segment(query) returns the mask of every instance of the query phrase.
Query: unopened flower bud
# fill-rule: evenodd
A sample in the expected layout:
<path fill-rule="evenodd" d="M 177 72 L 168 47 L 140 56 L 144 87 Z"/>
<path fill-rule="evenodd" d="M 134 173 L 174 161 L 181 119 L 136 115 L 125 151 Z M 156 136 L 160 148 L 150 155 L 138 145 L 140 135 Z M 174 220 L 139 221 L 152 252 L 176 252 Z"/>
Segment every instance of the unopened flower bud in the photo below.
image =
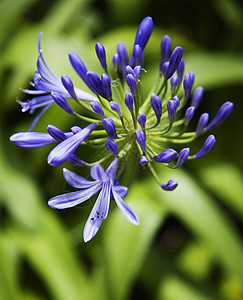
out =
<path fill-rule="evenodd" d="M 201 134 L 203 130 L 206 126 L 208 122 L 209 116 L 209 114 L 207 113 L 203 113 L 200 117 L 198 122 L 195 136 L 197 137 Z"/>
<path fill-rule="evenodd" d="M 116 157 L 118 156 L 118 151 L 116 142 L 114 141 L 109 137 L 108 136 L 105 142 L 105 145 L 106 147 L 112 154 L 113 155 Z"/>
<path fill-rule="evenodd" d="M 144 154 L 146 151 L 146 138 L 144 132 L 141 130 L 139 129 L 135 131 L 135 136 L 138 143 L 139 144 L 142 151 Z"/>
<path fill-rule="evenodd" d="M 178 153 L 174 149 L 170 148 L 169 148 L 165 150 L 160 154 L 154 157 L 154 159 L 156 162 L 163 163 L 169 163 L 174 160 Z"/>
<path fill-rule="evenodd" d="M 190 148 L 185 148 L 181 150 L 179 154 L 177 162 L 175 167 L 178 168 L 182 166 L 184 164 L 188 157 L 190 152 Z"/>
<path fill-rule="evenodd" d="M 206 140 L 203 146 L 199 152 L 194 155 L 194 158 L 197 159 L 202 157 L 208 154 L 213 148 L 215 146 L 216 140 L 214 136 L 215 135 L 209 135 Z"/>
<path fill-rule="evenodd" d="M 95 46 L 96 53 L 102 67 L 105 71 L 107 71 L 107 67 L 106 56 L 105 48 L 102 43 L 97 42 Z"/>
<path fill-rule="evenodd" d="M 171 191 L 175 190 L 175 189 L 178 185 L 178 184 L 175 180 L 171 179 L 172 180 L 169 180 L 167 184 L 161 184 L 162 189 L 166 191 Z"/>
<path fill-rule="evenodd" d="M 163 37 L 161 41 L 161 62 L 162 64 L 167 61 L 169 60 L 171 53 L 171 47 L 172 43 L 170 37 L 167 35 L 163 36 Z"/>
<path fill-rule="evenodd" d="M 146 122 L 146 118 L 147 120 L 146 114 L 145 114 L 142 112 L 140 112 L 138 116 L 138 122 L 142 129 L 144 130 L 145 128 Z"/>
<path fill-rule="evenodd" d="M 166 73 L 165 78 L 167 80 L 172 76 L 177 69 L 181 60 L 183 53 L 183 49 L 179 46 L 177 46 L 173 51 L 170 59 L 168 69 Z"/>
<path fill-rule="evenodd" d="M 111 101 L 110 104 L 111 109 L 117 113 L 120 118 L 122 116 L 122 112 L 118 103 L 114 101 Z"/>
<path fill-rule="evenodd" d="M 108 135 L 113 139 L 117 139 L 117 135 L 114 121 L 110 118 L 105 118 L 102 120 L 102 124 Z"/>
<path fill-rule="evenodd" d="M 234 105 L 232 102 L 227 101 L 221 106 L 216 115 L 214 118 L 205 129 L 208 131 L 213 129 L 217 127 L 223 122 L 224 122 L 231 113 L 233 111 Z"/>
<path fill-rule="evenodd" d="M 62 83 L 66 90 L 68 91 L 72 98 L 76 100 L 77 98 L 77 96 L 75 92 L 73 83 L 71 79 L 68 75 L 63 75 L 61 78 Z"/>
<path fill-rule="evenodd" d="M 125 103 L 128 108 L 130 112 L 133 112 L 134 108 L 133 110 L 133 102 L 134 102 L 132 94 L 129 92 L 127 92 L 125 96 Z"/>
<path fill-rule="evenodd" d="M 152 93 L 151 98 L 151 105 L 155 113 L 157 120 L 158 121 L 160 121 L 162 114 L 162 104 L 161 100 L 158 95 L 157 95 L 154 93 Z"/>
<path fill-rule="evenodd" d="M 200 103 L 204 93 L 204 88 L 199 86 L 200 87 L 197 87 L 193 93 L 191 102 L 191 106 L 194 106 L 196 108 L 198 107 Z"/>
<path fill-rule="evenodd" d="M 74 111 L 73 110 L 68 103 L 64 97 L 60 94 L 56 92 L 52 92 L 51 95 L 54 101 L 64 110 L 68 113 L 72 115 L 73 113 L 74 115 Z"/>
<path fill-rule="evenodd" d="M 104 112 L 100 103 L 96 102 L 91 102 L 91 107 L 95 113 L 99 114 L 103 119 L 105 117 Z"/>

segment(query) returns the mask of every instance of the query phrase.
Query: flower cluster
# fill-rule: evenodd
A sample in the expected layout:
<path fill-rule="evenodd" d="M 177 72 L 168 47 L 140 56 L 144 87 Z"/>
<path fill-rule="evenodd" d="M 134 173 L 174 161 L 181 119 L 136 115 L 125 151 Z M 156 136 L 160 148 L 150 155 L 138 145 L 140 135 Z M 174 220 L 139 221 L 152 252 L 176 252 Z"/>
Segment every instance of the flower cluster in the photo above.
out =
<path fill-rule="evenodd" d="M 164 191 L 173 191 L 179 183 L 172 179 L 166 183 L 162 183 L 154 168 L 154 162 L 166 165 L 172 168 L 179 168 L 188 160 L 201 158 L 212 150 L 216 141 L 214 135 L 208 135 L 201 149 L 195 154 L 190 154 L 190 148 L 184 145 L 217 127 L 229 116 L 233 109 L 233 103 L 225 102 L 211 121 L 208 113 L 203 113 L 199 118 L 195 131 L 186 131 L 202 99 L 204 90 L 201 86 L 193 88 L 195 76 L 193 72 L 185 73 L 185 65 L 183 57 L 183 50 L 179 45 L 173 49 L 170 37 L 166 34 L 161 40 L 161 57 L 157 78 L 151 91 L 147 96 L 140 91 L 143 79 L 148 73 L 143 67 L 145 47 L 152 33 L 153 27 L 152 17 L 147 17 L 142 20 L 137 31 L 132 52 L 129 58 L 125 44 L 119 41 L 117 45 L 117 51 L 112 58 L 112 67 L 108 67 L 104 44 L 96 43 L 95 48 L 98 59 L 104 72 L 101 76 L 92 71 L 88 71 L 80 57 L 74 52 L 69 52 L 69 58 L 71 65 L 87 86 L 92 93 L 86 92 L 74 86 L 72 80 L 68 75 L 64 75 L 59 78 L 49 67 L 44 57 L 40 42 L 41 33 L 38 38 L 38 50 L 37 69 L 32 84 L 33 90 L 22 90 L 26 93 L 34 96 L 31 100 L 24 102 L 19 101 L 23 111 L 29 110 L 31 114 L 38 108 L 43 108 L 32 123 L 28 132 L 22 132 L 12 135 L 10 140 L 19 146 L 29 148 L 41 147 L 54 143 L 58 144 L 50 151 L 47 160 L 49 165 L 58 166 L 68 160 L 72 164 L 83 167 L 90 167 L 90 174 L 94 181 L 86 179 L 64 168 L 64 179 L 79 191 L 59 195 L 50 199 L 49 204 L 52 208 L 62 209 L 72 207 L 81 203 L 90 198 L 100 190 L 99 194 L 84 229 L 84 241 L 86 242 L 93 238 L 102 223 L 107 217 L 111 198 L 115 201 L 123 214 L 133 224 L 138 225 L 139 221 L 137 216 L 123 199 L 127 193 L 127 188 L 119 184 L 119 178 L 115 178 L 119 166 L 119 177 L 124 170 L 127 159 L 132 151 L 137 153 L 138 162 L 143 168 L 149 170 Z M 67 113 L 87 123 L 85 129 L 75 126 L 65 133 L 53 125 L 48 125 L 46 133 L 32 131 L 40 116 L 52 105 L 58 105 Z M 97 145 L 103 145 L 107 152 L 100 160 L 92 162 L 85 162 L 74 154 L 81 143 L 85 143 L 90 147 Z M 72 101 L 76 101 L 82 107 L 82 115 L 71 108 Z M 105 172 L 101 164 L 109 165 Z M 178 150 L 179 145 L 183 146 Z"/>

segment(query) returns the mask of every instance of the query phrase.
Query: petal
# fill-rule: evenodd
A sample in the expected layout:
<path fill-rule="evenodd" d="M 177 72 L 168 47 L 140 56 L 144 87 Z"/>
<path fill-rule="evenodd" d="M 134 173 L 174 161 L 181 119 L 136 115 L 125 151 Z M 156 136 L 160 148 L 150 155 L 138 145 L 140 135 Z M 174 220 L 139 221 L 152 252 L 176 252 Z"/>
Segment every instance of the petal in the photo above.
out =
<path fill-rule="evenodd" d="M 90 170 L 90 173 L 91 177 L 95 180 L 103 181 L 107 181 L 109 179 L 106 173 L 101 165 L 97 163 L 93 164 Z"/>
<path fill-rule="evenodd" d="M 113 185 L 112 187 L 112 191 L 114 191 L 119 194 L 120 197 L 125 197 L 127 194 L 128 188 L 124 186 L 118 185 Z"/>
<path fill-rule="evenodd" d="M 114 181 L 118 166 L 118 160 L 114 159 L 116 160 L 113 160 L 109 166 L 106 171 L 107 176 L 113 181 Z"/>
<path fill-rule="evenodd" d="M 113 185 L 112 187 L 112 190 L 114 198 L 116 202 L 116 203 L 125 217 L 126 217 L 128 221 L 135 225 L 139 225 L 139 220 L 136 214 L 120 196 L 115 190 Z"/>
<path fill-rule="evenodd" d="M 20 133 L 13 134 L 10 138 L 10 140 L 20 147 L 29 148 L 36 148 L 41 147 L 57 142 L 56 140 L 47 133 L 33 132 L 18 132 Z"/>
<path fill-rule="evenodd" d="M 107 218 L 109 208 L 110 198 L 111 185 L 110 182 L 106 182 L 108 183 L 103 183 L 103 186 L 98 198 L 93 208 L 85 225 L 84 231 L 83 234 L 84 241 L 87 242 L 93 238 L 97 232 L 98 231 L 103 219 Z"/>
<path fill-rule="evenodd" d="M 97 183 L 97 184 L 87 189 L 80 191 L 73 192 L 60 195 L 57 196 L 52 198 L 48 201 L 48 205 L 53 208 L 59 209 L 63 209 L 72 207 L 77 205 L 92 197 L 93 195 L 99 191 L 102 185 L 102 183 Z"/>
<path fill-rule="evenodd" d="M 70 157 L 83 140 L 96 128 L 97 124 L 98 123 L 92 123 L 86 127 L 81 131 L 69 138 L 68 138 L 55 147 L 49 154 L 48 157 L 48 164 L 52 165 L 53 166 L 58 166 L 70 158 Z"/>
<path fill-rule="evenodd" d="M 65 167 L 63 170 L 64 177 L 68 184 L 76 188 L 80 188 L 82 189 L 91 187 L 97 184 L 97 181 L 91 181 L 84 178 L 78 175 L 73 172 L 68 170 Z"/>

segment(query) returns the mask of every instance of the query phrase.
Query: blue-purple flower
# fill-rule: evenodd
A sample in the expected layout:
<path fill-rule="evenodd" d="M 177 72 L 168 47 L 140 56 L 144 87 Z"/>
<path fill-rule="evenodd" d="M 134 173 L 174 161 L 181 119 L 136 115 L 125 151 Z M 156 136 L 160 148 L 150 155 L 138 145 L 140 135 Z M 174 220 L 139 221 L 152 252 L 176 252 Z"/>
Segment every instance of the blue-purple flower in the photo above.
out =
<path fill-rule="evenodd" d="M 41 33 L 38 38 L 38 49 L 37 70 L 32 85 L 36 90 L 22 90 L 34 97 L 28 102 L 19 101 L 24 111 L 29 110 L 32 114 L 38 107 L 44 107 L 32 124 L 29 131 L 17 133 L 11 136 L 10 140 L 21 147 L 30 148 L 42 147 L 54 143 L 58 143 L 50 152 L 47 159 L 49 165 L 56 167 L 67 161 L 78 166 L 90 168 L 90 175 L 95 180 L 88 180 L 64 168 L 64 176 L 67 182 L 72 186 L 80 190 L 57 196 L 49 200 L 49 206 L 62 209 L 75 206 L 90 198 L 99 191 L 99 194 L 84 229 L 84 242 L 90 241 L 97 232 L 103 220 L 107 218 L 110 203 L 110 199 L 114 199 L 120 209 L 127 219 L 135 225 L 139 224 L 138 217 L 126 203 L 123 199 L 127 192 L 127 188 L 117 183 L 129 167 L 128 159 L 133 153 L 133 159 L 142 170 L 149 171 L 164 191 L 173 191 L 178 185 L 177 180 L 171 179 L 162 184 L 154 166 L 156 163 L 173 168 L 179 168 L 189 160 L 195 160 L 203 157 L 213 150 L 217 139 L 209 131 L 213 130 L 228 118 L 232 111 L 234 106 L 232 102 L 228 101 L 223 104 L 213 119 L 207 111 L 202 114 L 198 112 L 200 103 L 203 101 L 204 87 L 194 87 L 195 75 L 192 71 L 185 74 L 185 62 L 183 58 L 183 50 L 181 46 L 172 47 L 172 41 L 168 35 L 162 36 L 160 61 L 158 61 L 158 76 L 154 81 L 149 93 L 141 92 L 144 77 L 149 76 L 150 70 L 143 66 L 144 62 L 144 50 L 148 43 L 153 29 L 153 21 L 151 17 L 147 17 L 142 20 L 138 28 L 131 53 L 128 53 L 126 45 L 122 42 L 117 43 L 117 52 L 112 55 L 112 68 L 108 63 L 105 46 L 98 41 L 95 45 L 95 50 L 100 64 L 104 73 L 100 74 L 86 68 L 84 61 L 73 51 L 69 51 L 69 59 L 72 67 L 87 86 L 87 92 L 74 87 L 72 79 L 67 75 L 57 76 L 46 63 L 40 43 Z M 77 126 L 73 126 L 70 132 L 65 133 L 53 125 L 49 125 L 46 133 L 31 131 L 41 115 L 54 102 L 72 118 L 76 118 Z M 198 152 L 193 154 L 188 144 L 205 134 L 209 134 L 201 148 Z M 85 162 L 74 153 L 78 147 L 85 143 L 87 154 L 91 149 L 95 154 Z M 82 112 L 77 111 L 72 108 L 70 98 L 82 105 Z M 188 128 L 199 113 L 201 115 L 194 130 Z M 85 128 L 80 128 L 80 121 L 85 122 Z M 105 172 L 102 164 L 109 166 Z M 119 166 L 118 178 L 114 180 Z"/>
<path fill-rule="evenodd" d="M 63 169 L 64 177 L 68 184 L 80 190 L 64 194 L 51 198 L 48 203 L 50 207 L 58 209 L 63 209 L 72 207 L 80 204 L 89 199 L 98 192 L 100 191 L 99 195 L 95 203 L 84 228 L 83 237 L 85 242 L 90 241 L 95 236 L 101 225 L 102 221 L 106 219 L 108 215 L 111 197 L 112 195 L 117 205 L 128 221 L 135 225 L 139 225 L 139 220 L 136 214 L 123 199 L 127 193 L 127 188 L 120 185 L 115 185 L 114 182 L 118 166 L 118 160 L 114 159 L 105 172 L 101 165 L 97 163 L 92 166 L 90 170 L 90 175 L 95 180 L 88 180 L 66 169 Z"/>

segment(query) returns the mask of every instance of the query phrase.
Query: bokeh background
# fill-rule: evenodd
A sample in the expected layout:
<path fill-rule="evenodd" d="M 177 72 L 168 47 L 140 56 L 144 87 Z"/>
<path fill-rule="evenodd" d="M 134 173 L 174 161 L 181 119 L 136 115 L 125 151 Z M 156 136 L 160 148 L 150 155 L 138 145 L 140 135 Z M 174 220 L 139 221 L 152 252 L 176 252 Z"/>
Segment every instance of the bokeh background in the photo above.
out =
<path fill-rule="evenodd" d="M 94 299 L 123 300 L 127 299 L 184 300 L 243 300 L 243 182 L 242 178 L 243 156 L 242 124 L 243 104 L 243 4 L 241 0 L 186 0 L 182 1 L 144 0 L 54 0 L 0 0 L 0 7 L 0 168 L 0 300 L 85 300 Z M 148 72 L 158 70 L 160 55 L 160 41 L 164 34 L 170 34 L 174 46 L 179 45 L 183 47 L 187 71 L 193 70 L 197 76 L 195 86 L 202 85 L 205 89 L 205 97 L 198 113 L 209 112 L 212 118 L 221 105 L 228 100 L 234 102 L 235 108 L 228 120 L 214 131 L 217 141 L 216 146 L 210 155 L 198 161 L 190 161 L 180 170 L 171 171 L 162 166 L 158 170 L 162 180 L 176 179 L 180 184 L 177 190 L 171 193 L 163 192 L 146 172 L 142 174 L 130 185 L 127 200 L 139 216 L 141 225 L 137 227 L 129 224 L 116 206 L 112 205 L 109 217 L 102 225 L 97 236 L 87 244 L 83 242 L 82 231 L 92 205 L 92 201 L 75 208 L 63 211 L 52 210 L 46 203 L 49 198 L 68 190 L 62 175 L 62 167 L 54 168 L 47 165 L 46 158 L 51 148 L 29 150 L 20 148 L 9 141 L 9 136 L 16 131 L 27 131 L 33 117 L 27 113 L 22 113 L 16 99 L 28 99 L 18 88 L 28 88 L 34 74 L 37 55 L 37 37 L 39 32 L 43 32 L 42 45 L 47 62 L 58 75 L 69 74 L 77 86 L 86 88 L 71 68 L 68 59 L 68 50 L 77 52 L 90 70 L 101 72 L 94 48 L 97 40 L 106 46 L 108 59 L 115 52 L 117 40 L 127 44 L 130 54 L 138 24 L 147 14 L 153 17 L 155 28 L 145 52 L 146 58 L 145 64 Z M 71 125 L 76 125 L 59 108 L 49 110 L 41 119 L 35 130 L 45 131 L 48 124 L 53 124 L 65 131 Z M 193 150 L 198 150 L 203 142 L 204 137 L 191 145 Z M 87 157 L 85 149 L 80 154 Z"/>

